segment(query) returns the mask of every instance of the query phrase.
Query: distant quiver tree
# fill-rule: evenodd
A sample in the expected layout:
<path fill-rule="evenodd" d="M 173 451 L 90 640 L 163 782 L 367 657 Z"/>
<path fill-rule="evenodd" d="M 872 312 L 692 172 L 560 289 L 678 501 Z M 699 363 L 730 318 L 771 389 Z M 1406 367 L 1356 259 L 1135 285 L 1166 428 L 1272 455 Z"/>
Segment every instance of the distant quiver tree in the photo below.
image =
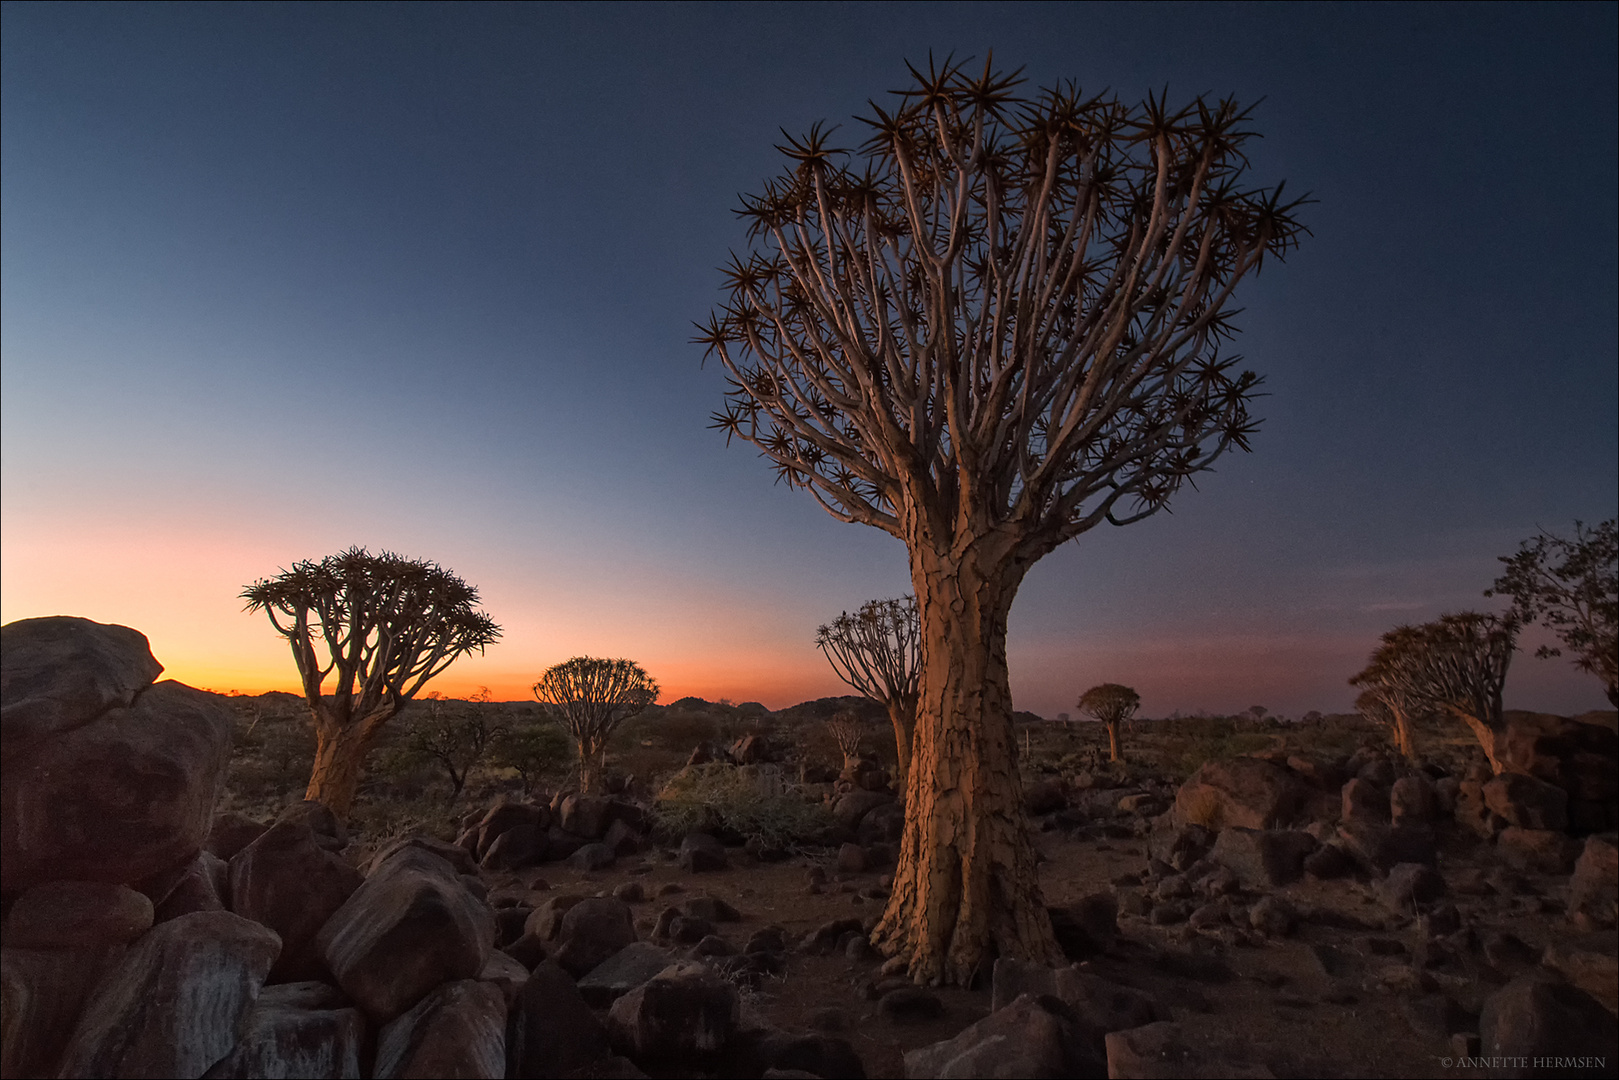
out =
<path fill-rule="evenodd" d="M 827 730 L 842 755 L 844 768 L 848 769 L 856 765 L 859 759 L 861 736 L 861 726 L 858 715 L 852 711 L 843 710 L 834 714 L 825 724 Z"/>
<path fill-rule="evenodd" d="M 1505 730 L 1502 696 L 1506 674 L 1515 648 L 1518 625 L 1512 617 L 1462 611 L 1419 626 L 1403 625 L 1383 634 L 1365 669 L 1349 680 L 1391 711 L 1400 708 L 1408 723 L 1413 711 L 1438 712 L 1463 721 L 1474 734 L 1496 774 L 1503 772 L 1502 747 L 1497 745 Z"/>
<path fill-rule="evenodd" d="M 355 547 L 316 561 L 301 561 L 273 578 L 258 580 L 241 593 L 248 611 L 264 610 L 275 630 L 289 641 L 315 731 L 315 756 L 305 799 L 321 801 L 340 817 L 347 817 L 362 778 L 364 759 L 380 729 L 431 680 L 462 656 L 483 650 L 500 637 L 500 628 L 477 607 L 478 590 L 438 564 Z"/>
<path fill-rule="evenodd" d="M 816 643 L 842 680 L 863 695 L 885 705 L 893 730 L 897 753 L 897 775 L 901 783 L 908 774 L 915 723 L 920 666 L 918 609 L 914 595 L 901 598 L 869 601 L 853 614 L 846 612 L 817 630 Z"/>
<path fill-rule="evenodd" d="M 531 688 L 538 701 L 549 706 L 575 743 L 578 757 L 580 791 L 587 793 L 593 789 L 597 763 L 605 752 L 609 738 L 622 722 L 657 701 L 658 685 L 639 665 L 629 660 L 577 657 L 549 668 Z"/>
<path fill-rule="evenodd" d="M 1525 625 L 1538 621 L 1557 635 L 1563 648 L 1541 645 L 1535 653 L 1538 658 L 1561 656 L 1564 647 L 1573 653 L 1576 666 L 1600 678 L 1609 702 L 1619 708 L 1619 528 L 1619 519 L 1610 519 L 1589 529 L 1576 520 L 1573 541 L 1544 532 L 1521 544 L 1516 555 L 1500 557 L 1507 569 L 1484 596 L 1504 595 L 1512 599 L 1512 614 Z"/>
<path fill-rule="evenodd" d="M 836 519 L 876 526 L 905 542 L 919 611 L 922 668 L 906 800 L 906 823 L 892 895 L 872 940 L 885 953 L 908 958 L 913 980 L 968 985 L 997 955 L 1044 962 L 1060 956 L 1036 878 L 1035 852 L 1021 808 L 1005 650 L 1007 616 L 1026 571 L 1055 547 L 1104 522 L 1123 525 L 1158 513 L 1181 486 L 1232 447 L 1245 449 L 1256 424 L 1248 409 L 1260 381 L 1221 346 L 1234 332 L 1228 308 L 1238 281 L 1294 246 L 1303 231 L 1278 189 L 1244 187 L 1248 112 L 1229 99 L 1172 107 L 1158 97 L 1133 107 L 1064 84 L 1023 98 L 1020 78 L 985 67 L 979 76 L 949 62 L 920 72 L 890 107 L 871 103 L 865 144 L 851 154 L 820 124 L 780 147 L 789 166 L 740 207 L 754 245 L 725 270 L 729 296 L 695 339 L 724 365 L 730 389 L 713 426 L 756 446 L 787 485 L 806 490 Z"/>
<path fill-rule="evenodd" d="M 1140 701 L 1138 693 L 1131 688 L 1118 684 L 1106 683 L 1091 688 L 1080 697 L 1077 704 L 1078 709 L 1103 723 L 1109 739 L 1110 761 L 1123 762 L 1120 741 L 1120 731 L 1122 724 L 1132 718 L 1139 707 Z"/>

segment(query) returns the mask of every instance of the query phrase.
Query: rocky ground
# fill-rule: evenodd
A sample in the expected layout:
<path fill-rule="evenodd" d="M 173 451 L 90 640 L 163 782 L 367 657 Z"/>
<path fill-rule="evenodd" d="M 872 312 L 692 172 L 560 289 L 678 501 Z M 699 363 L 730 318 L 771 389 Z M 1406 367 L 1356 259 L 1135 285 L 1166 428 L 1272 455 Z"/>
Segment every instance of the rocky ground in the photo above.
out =
<path fill-rule="evenodd" d="M 487 778 L 476 805 L 407 826 L 377 815 L 354 834 L 321 806 L 221 788 L 243 711 L 214 696 L 162 681 L 138 633 L 76 620 L 31 620 L 4 633 L 4 1076 L 1328 1076 L 1609 1075 L 1615 1058 L 1619 877 L 1614 716 L 1514 716 L 1506 774 L 1494 778 L 1456 733 L 1428 732 L 1425 770 L 1391 760 L 1374 731 L 1347 719 L 1296 724 L 1192 718 L 1135 730 L 1130 767 L 1099 763 L 1093 730 L 1029 724 L 1024 767 L 1045 897 L 1071 966 L 1052 969 L 1002 959 L 973 990 L 912 986 L 870 949 L 864 935 L 884 905 L 902 813 L 878 761 L 855 763 L 838 775 L 809 761 L 817 716 L 753 717 L 739 729 L 709 731 L 677 711 L 667 746 L 638 736 L 642 777 L 693 733 L 725 739 L 681 756 L 716 790 L 819 803 L 813 839 L 792 844 L 716 810 L 707 829 L 672 835 L 645 779 L 610 796 L 523 795 L 508 779 Z"/>

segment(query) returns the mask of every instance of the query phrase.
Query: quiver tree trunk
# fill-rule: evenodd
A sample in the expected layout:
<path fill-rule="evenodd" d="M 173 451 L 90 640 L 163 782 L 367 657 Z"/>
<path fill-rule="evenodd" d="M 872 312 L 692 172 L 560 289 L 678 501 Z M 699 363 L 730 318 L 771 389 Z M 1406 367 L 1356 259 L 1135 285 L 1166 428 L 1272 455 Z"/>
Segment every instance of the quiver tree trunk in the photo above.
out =
<path fill-rule="evenodd" d="M 906 823 L 893 889 L 885 912 L 873 934 L 873 943 L 884 953 L 909 958 L 909 976 L 918 983 L 970 986 L 988 974 L 997 955 L 1050 964 L 1061 959 L 1038 883 L 1035 852 L 1023 812 L 1005 650 L 1007 616 L 1023 570 L 1018 566 L 987 575 L 970 558 L 942 557 L 912 548 L 912 563 L 921 609 L 922 677 L 906 794 Z"/>
<path fill-rule="evenodd" d="M 1103 722 L 1108 736 L 1110 761 L 1116 763 L 1122 762 L 1123 758 L 1120 749 L 1120 720 L 1114 719 Z"/>
<path fill-rule="evenodd" d="M 1453 714 L 1463 721 L 1473 733 L 1489 762 L 1493 774 L 1498 775 L 1505 771 L 1504 763 L 1498 755 L 1498 741 L 1504 738 L 1504 722 L 1498 721 L 1495 725 L 1484 719 L 1465 711 L 1453 711 Z"/>
<path fill-rule="evenodd" d="M 1408 763 L 1415 764 L 1417 761 L 1411 721 L 1407 713 L 1396 710 L 1392 712 L 1392 732 L 1397 753 Z"/>
<path fill-rule="evenodd" d="M 304 799 L 321 802 L 340 818 L 346 818 L 355 799 L 363 774 L 364 760 L 379 730 L 396 712 L 392 709 L 385 709 L 357 718 L 345 724 L 324 705 L 310 708 L 316 744 L 310 781 Z"/>
<path fill-rule="evenodd" d="M 599 742 L 591 740 L 581 739 L 577 742 L 578 757 L 579 789 L 581 794 L 589 794 L 595 785 L 597 770 L 597 759 L 603 756 L 605 740 Z"/>
<path fill-rule="evenodd" d="M 897 758 L 895 786 L 904 791 L 907 787 L 916 721 L 916 704 L 899 701 L 891 701 L 886 704 L 895 739 Z"/>

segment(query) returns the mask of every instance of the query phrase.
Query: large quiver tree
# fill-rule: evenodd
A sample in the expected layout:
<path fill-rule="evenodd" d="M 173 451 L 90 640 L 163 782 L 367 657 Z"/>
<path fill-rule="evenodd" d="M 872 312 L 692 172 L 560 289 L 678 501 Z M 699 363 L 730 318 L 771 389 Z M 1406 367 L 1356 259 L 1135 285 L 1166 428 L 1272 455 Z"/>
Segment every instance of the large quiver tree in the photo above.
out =
<path fill-rule="evenodd" d="M 249 611 L 264 610 L 274 629 L 289 641 L 315 731 L 316 749 L 306 799 L 321 801 L 341 817 L 348 814 L 363 774 L 364 759 L 380 729 L 431 680 L 462 655 L 482 650 L 500 636 L 500 628 L 477 607 L 478 590 L 436 563 L 402 558 L 386 551 L 374 556 L 357 547 L 314 561 L 301 561 L 273 578 L 258 580 L 241 593 Z"/>
<path fill-rule="evenodd" d="M 1254 430 L 1248 407 L 1259 380 L 1219 348 L 1231 332 L 1225 308 L 1239 279 L 1295 244 L 1301 230 L 1276 191 L 1242 189 L 1246 112 L 1230 100 L 1172 109 L 1156 98 L 1134 108 L 1062 86 L 1022 100 L 1017 79 L 986 70 L 976 78 L 949 64 L 916 77 L 891 112 L 873 103 L 869 139 L 857 158 L 835 147 L 820 126 L 781 148 L 792 165 L 742 206 L 755 245 L 728 267 L 730 297 L 697 338 L 725 365 L 730 388 L 715 426 L 758 447 L 788 485 L 805 488 L 837 519 L 876 526 L 905 541 L 920 616 L 922 672 L 900 860 L 889 905 L 873 939 L 887 953 L 908 956 L 915 981 L 969 984 L 998 955 L 1045 961 L 1059 956 L 1037 883 L 1034 851 L 1022 817 L 1005 653 L 1007 616 L 1024 574 L 1046 552 L 1104 521 L 1122 525 L 1158 512 L 1181 485 Z"/>
<path fill-rule="evenodd" d="M 865 696 L 883 704 L 889 717 L 896 744 L 898 777 L 901 785 L 908 774 L 915 723 L 920 666 L 918 609 L 914 595 L 901 598 L 869 601 L 854 613 L 845 612 L 817 630 L 816 643 L 842 680 Z"/>

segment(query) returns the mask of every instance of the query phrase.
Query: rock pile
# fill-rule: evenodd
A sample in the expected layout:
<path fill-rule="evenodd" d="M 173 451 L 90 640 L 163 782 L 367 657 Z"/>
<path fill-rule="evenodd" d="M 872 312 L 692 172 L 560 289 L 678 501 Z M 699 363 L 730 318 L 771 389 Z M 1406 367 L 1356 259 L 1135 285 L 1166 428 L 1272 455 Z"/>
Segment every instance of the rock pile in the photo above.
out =
<path fill-rule="evenodd" d="M 740 913 L 716 897 L 694 896 L 659 922 L 661 943 L 639 941 L 627 903 L 618 897 L 557 896 L 539 909 L 490 908 L 478 865 L 510 866 L 570 847 L 569 858 L 597 846 L 615 855 L 642 841 L 641 809 L 626 801 L 569 795 L 548 806 L 501 802 L 471 822 L 457 845 L 417 837 L 396 843 L 357 869 L 339 854 L 347 843 L 341 824 L 320 804 L 296 805 L 270 825 L 213 813 L 228 749 L 231 718 L 205 693 L 154 679 L 161 670 L 142 635 L 128 629 L 61 617 L 9 624 L 3 634 L 5 866 L 3 1074 L 8 1076 L 355 1077 L 641 1076 L 685 1069 L 745 1076 L 806 1069 L 818 1076 L 864 1076 L 850 1044 L 833 1036 L 743 1027 L 737 985 L 783 970 L 786 942 L 780 927 L 758 930 L 740 952 L 715 931 Z"/>

